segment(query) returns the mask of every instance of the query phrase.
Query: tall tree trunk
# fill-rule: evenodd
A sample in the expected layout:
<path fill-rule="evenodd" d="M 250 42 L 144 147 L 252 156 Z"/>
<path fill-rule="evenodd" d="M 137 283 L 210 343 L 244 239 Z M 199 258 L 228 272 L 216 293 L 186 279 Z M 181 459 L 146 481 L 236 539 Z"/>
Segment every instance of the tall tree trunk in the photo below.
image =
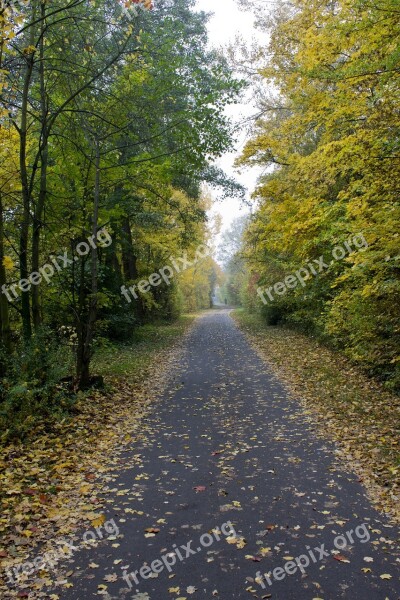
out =
<path fill-rule="evenodd" d="M 4 255 L 4 237 L 3 204 L 2 197 L 0 193 L 0 312 L 1 334 L 1 340 L 6 352 L 11 353 L 12 349 L 11 338 L 11 333 L 9 317 L 9 312 L 8 301 L 5 295 L 1 291 L 1 287 L 6 284 L 6 271 L 3 263 Z M 2 374 L 2 367 L 0 363 L 0 374 Z"/>
<path fill-rule="evenodd" d="M 46 5 L 43 1 L 41 4 L 41 33 L 39 49 L 40 55 L 39 73 L 40 81 L 41 109 L 41 122 L 42 126 L 39 152 L 40 154 L 40 186 L 37 203 L 35 208 L 33 220 L 32 245 L 32 271 L 37 272 L 39 268 L 40 254 L 40 234 L 43 222 L 43 216 L 47 191 L 48 146 L 48 110 L 45 83 L 44 54 L 44 39 L 46 24 L 45 20 L 46 12 Z M 32 311 L 33 323 L 36 330 L 41 325 L 41 317 L 39 291 L 39 285 L 32 285 Z"/>
<path fill-rule="evenodd" d="M 22 188 L 23 208 L 22 222 L 20 232 L 19 247 L 20 279 L 27 279 L 29 275 L 28 262 L 28 250 L 30 217 L 30 194 L 26 162 L 27 140 L 27 112 L 27 88 L 23 103 L 20 136 L 20 168 Z M 31 327 L 30 302 L 29 291 L 21 291 L 21 310 L 24 338 L 30 338 L 32 332 Z M 29 88 L 28 73 L 24 87 Z"/>
<path fill-rule="evenodd" d="M 119 228 L 120 223 L 111 218 L 111 229 L 113 233 L 112 238 L 112 242 L 105 252 L 105 266 L 112 272 L 115 279 L 115 283 L 119 288 L 123 282 L 123 276 L 120 262 L 117 255 L 117 249 L 119 240 L 116 232 Z"/>
<path fill-rule="evenodd" d="M 126 281 L 131 281 L 136 280 L 139 276 L 137 265 L 137 257 L 134 251 L 134 249 L 129 216 L 123 216 L 121 220 L 121 230 L 122 234 L 121 239 L 121 244 L 122 264 L 124 277 Z M 145 310 L 140 297 L 135 304 L 134 309 L 140 322 L 144 319 Z"/>
<path fill-rule="evenodd" d="M 134 280 L 138 278 L 137 259 L 133 249 L 133 243 L 130 223 L 128 215 L 121 218 L 122 242 L 122 263 L 124 276 L 126 280 Z"/>
<path fill-rule="evenodd" d="M 97 315 L 98 271 L 98 263 L 97 248 L 92 246 L 91 253 L 91 292 L 89 300 L 89 306 L 86 324 L 81 329 L 81 351 L 78 355 L 77 374 L 78 374 L 79 388 L 84 389 L 88 387 L 90 382 L 90 364 L 92 353 L 92 347 L 94 328 Z M 100 147 L 98 139 L 96 139 L 95 181 L 94 198 L 94 204 L 92 226 L 92 234 L 94 240 L 97 237 L 100 190 Z"/>
<path fill-rule="evenodd" d="M 21 122 L 18 128 L 20 139 L 20 150 L 19 155 L 21 186 L 22 190 L 23 208 L 22 220 L 20 232 L 19 247 L 19 252 L 20 274 L 21 279 L 28 279 L 29 275 L 28 262 L 28 251 L 31 201 L 31 189 L 28 175 L 27 158 L 28 113 L 29 106 L 28 102 L 34 64 L 34 52 L 31 52 L 26 58 L 27 63 L 23 88 L 21 107 Z M 30 309 L 30 295 L 29 291 L 21 291 L 21 311 L 23 328 L 23 332 L 25 339 L 29 339 L 32 333 Z M 29 37 L 29 43 L 33 48 L 34 42 L 34 25 L 31 25 L 31 29 Z M 36 10 L 34 3 L 32 11 L 32 24 L 36 19 Z"/>

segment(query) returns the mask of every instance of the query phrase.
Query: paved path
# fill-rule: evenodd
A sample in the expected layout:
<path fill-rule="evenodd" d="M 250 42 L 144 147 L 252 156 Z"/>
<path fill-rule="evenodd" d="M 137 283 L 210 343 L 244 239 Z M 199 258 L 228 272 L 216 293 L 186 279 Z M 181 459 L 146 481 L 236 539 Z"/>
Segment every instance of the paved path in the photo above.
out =
<path fill-rule="evenodd" d="M 244 600 L 250 598 L 281 600 L 386 600 L 400 600 L 399 560 L 394 543 L 396 532 L 371 506 L 357 477 L 340 469 L 336 463 L 333 445 L 318 438 L 308 417 L 297 403 L 288 399 L 281 385 L 268 371 L 229 316 L 229 310 L 212 311 L 198 320 L 189 337 L 181 370 L 144 425 L 141 439 L 121 457 L 121 472 L 106 495 L 107 517 L 118 525 L 119 535 L 103 541 L 96 549 L 78 551 L 65 569 L 73 571 L 69 578 L 74 587 L 55 591 L 64 600 L 79 600 L 95 598 L 147 600 L 198 599 Z M 257 571 L 271 574 L 260 583 L 255 581 Z M 136 572 L 135 576 L 121 577 L 124 572 Z M 109 533 L 116 533 L 109 522 Z"/>

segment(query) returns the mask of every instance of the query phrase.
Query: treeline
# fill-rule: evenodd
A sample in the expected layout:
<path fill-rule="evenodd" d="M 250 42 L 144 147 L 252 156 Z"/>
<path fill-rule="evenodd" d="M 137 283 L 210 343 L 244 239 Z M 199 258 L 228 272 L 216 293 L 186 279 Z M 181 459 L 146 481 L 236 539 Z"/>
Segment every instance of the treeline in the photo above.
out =
<path fill-rule="evenodd" d="M 220 270 L 210 255 L 152 286 L 142 283 L 152 274 L 181 257 L 192 261 L 198 246 L 208 244 L 210 235 L 206 215 L 208 199 L 202 190 L 204 181 L 240 195 L 241 189 L 212 166 L 212 160 L 231 147 L 232 134 L 223 108 L 236 100 L 243 84 L 234 78 L 223 56 L 207 48 L 206 14 L 193 11 L 193 0 L 159 0 L 153 5 L 148 1 L 88 0 L 14 1 L 0 9 L 0 261 L 0 398 L 3 402 L 2 414 L 17 410 L 25 403 L 40 403 L 45 395 L 56 403 L 55 387 L 45 387 L 57 383 L 73 351 L 77 386 L 84 389 L 91 383 L 90 362 L 97 343 L 103 339 L 127 341 L 138 324 L 161 318 L 174 318 L 182 308 L 194 309 L 209 306 L 211 292 Z M 127 302 L 120 289 L 134 286 L 138 296 Z"/>
<path fill-rule="evenodd" d="M 400 136 L 400 16 L 398 3 L 392 0 L 360 0 L 328 2 L 297 0 L 278 3 L 271 16 L 260 18 L 261 27 L 269 37 L 268 47 L 262 49 L 258 77 L 263 87 L 256 124 L 240 163 L 261 165 L 265 170 L 255 193 L 259 205 L 247 228 L 243 251 L 247 272 L 240 290 L 241 301 L 261 308 L 270 324 L 287 323 L 301 327 L 343 350 L 350 358 L 387 382 L 388 387 L 400 389 L 400 230 L 399 226 Z M 294 274 L 311 263 L 317 274 L 310 273 L 303 285 Z M 357 235 L 358 246 L 348 250 Z M 317 268 L 322 256 L 325 266 Z M 263 301 L 258 288 L 265 292 Z M 238 276 L 243 279 L 243 272 L 238 269 Z"/>

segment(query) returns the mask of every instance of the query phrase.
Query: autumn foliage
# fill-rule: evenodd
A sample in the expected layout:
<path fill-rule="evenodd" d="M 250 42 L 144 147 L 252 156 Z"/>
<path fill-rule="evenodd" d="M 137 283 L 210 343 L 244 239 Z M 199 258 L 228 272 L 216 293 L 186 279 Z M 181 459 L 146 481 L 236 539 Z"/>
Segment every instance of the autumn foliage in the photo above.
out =
<path fill-rule="evenodd" d="M 294 324 L 314 333 L 343 350 L 350 358 L 386 380 L 389 386 L 398 388 L 400 383 L 399 348 L 400 337 L 399 172 L 399 82 L 399 39 L 400 31 L 398 6 L 391 0 L 376 3 L 369 0 L 340 0 L 334 3 L 298 0 L 293 3 L 282 2 L 268 21 L 269 44 L 262 52 L 258 73 L 264 89 L 260 103 L 260 116 L 240 163 L 262 165 L 265 170 L 255 194 L 260 204 L 247 230 L 245 254 L 250 271 L 258 276 L 258 285 L 269 286 L 321 255 L 330 256 L 332 248 L 361 232 L 369 244 L 365 251 L 352 254 L 341 261 L 332 261 L 325 272 L 270 304 L 264 310 L 269 320 Z"/>
<path fill-rule="evenodd" d="M 31 412 L 47 412 L 63 373 L 52 374 L 51 362 L 59 364 L 59 357 L 50 355 L 54 344 L 64 348 L 64 378 L 72 379 L 72 388 L 86 389 L 92 384 L 90 364 L 95 351 L 106 344 L 130 341 L 141 324 L 178 317 L 181 310 L 207 308 L 218 268 L 211 258 L 174 280 L 152 289 L 128 305 L 121 294 L 122 285 L 133 286 L 170 262 L 170 257 L 192 256 L 197 246 L 210 242 L 203 182 L 229 187 L 228 179 L 212 162 L 232 146 L 232 131 L 223 108 L 236 101 L 242 86 L 223 57 L 207 47 L 207 15 L 194 11 L 194 2 L 185 0 L 134 1 L 102 0 L 12 1 L 0 14 L 0 401 L 5 408 L 0 427 L 15 413 L 25 422 Z M 92 247 L 86 255 L 78 256 L 75 249 L 104 229 L 111 243 Z M 59 255 L 67 257 L 63 267 L 46 280 L 40 280 L 40 269 Z M 75 362 L 75 372 L 70 372 L 70 356 Z M 138 5 L 146 10 L 128 10 Z"/>

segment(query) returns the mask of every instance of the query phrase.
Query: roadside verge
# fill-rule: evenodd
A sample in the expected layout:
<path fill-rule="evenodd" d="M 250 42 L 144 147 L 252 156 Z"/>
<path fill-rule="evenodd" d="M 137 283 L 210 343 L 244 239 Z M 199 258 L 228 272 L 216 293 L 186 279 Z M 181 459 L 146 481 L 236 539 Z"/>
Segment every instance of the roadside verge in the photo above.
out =
<path fill-rule="evenodd" d="M 2 538 L 0 546 L 0 596 L 12 597 L 14 592 L 8 589 L 4 581 L 5 572 L 22 563 L 26 563 L 37 552 L 45 553 L 55 541 L 73 537 L 79 529 L 99 526 L 107 520 L 106 507 L 100 497 L 102 488 L 112 477 L 113 471 L 121 468 L 121 455 L 131 443 L 145 433 L 142 424 L 167 382 L 173 377 L 184 347 L 182 341 L 196 318 L 190 314 L 171 324 L 149 325 L 139 329 L 136 341 L 132 345 L 105 347 L 94 360 L 95 370 L 105 376 L 106 390 L 95 390 L 80 396 L 69 418 L 53 425 L 49 431 L 41 432 L 22 443 L 9 444 L 2 448 L 0 463 L 0 496 L 1 504 L 0 533 Z M 51 576 L 44 568 L 38 577 L 48 584 Z M 20 580 L 29 586 L 28 576 Z M 41 589 L 36 578 L 34 590 Z"/>
<path fill-rule="evenodd" d="M 327 436 L 336 441 L 340 462 L 358 474 L 376 508 L 387 514 L 396 522 L 400 522 L 400 398 L 384 389 L 382 385 L 366 376 L 339 353 L 330 350 L 303 334 L 286 328 L 267 326 L 260 316 L 238 310 L 230 313 L 259 355 L 286 386 L 291 394 L 300 400 L 306 412 L 311 415 L 317 426 L 317 432 L 322 438 Z"/>

